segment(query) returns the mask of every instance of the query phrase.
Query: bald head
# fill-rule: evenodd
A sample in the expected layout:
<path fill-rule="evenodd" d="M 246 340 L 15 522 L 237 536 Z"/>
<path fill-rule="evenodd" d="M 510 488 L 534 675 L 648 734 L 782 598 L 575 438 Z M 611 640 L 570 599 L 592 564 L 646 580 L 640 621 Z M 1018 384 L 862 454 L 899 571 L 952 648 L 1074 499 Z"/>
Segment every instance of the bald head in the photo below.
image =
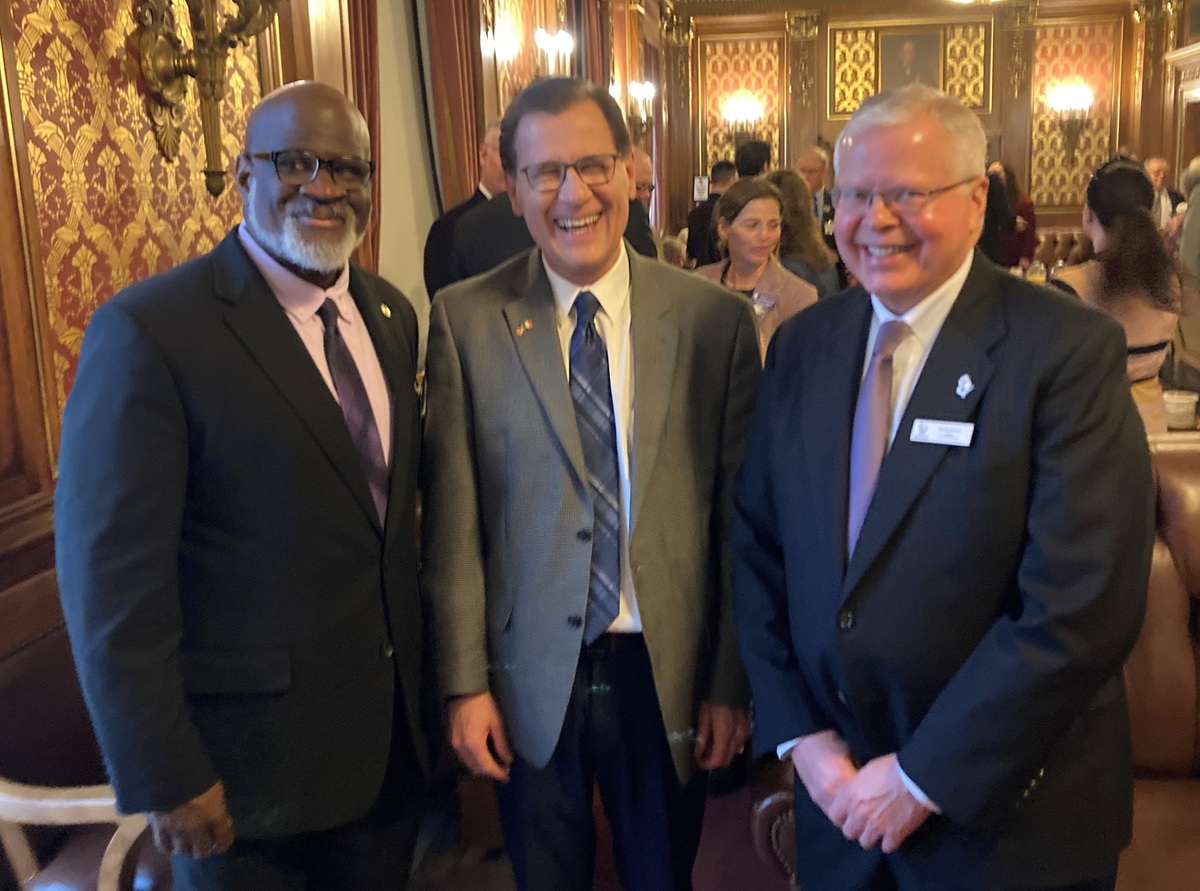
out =
<path fill-rule="evenodd" d="M 341 133 L 360 147 L 357 156 L 368 158 L 370 151 L 370 139 L 366 120 L 358 109 L 339 91 L 330 85 L 313 81 L 301 81 L 285 85 L 271 92 L 256 105 L 248 119 L 245 138 L 245 150 L 249 152 L 276 151 L 282 147 L 274 145 L 282 130 L 300 126 L 308 130 L 325 129 Z"/>

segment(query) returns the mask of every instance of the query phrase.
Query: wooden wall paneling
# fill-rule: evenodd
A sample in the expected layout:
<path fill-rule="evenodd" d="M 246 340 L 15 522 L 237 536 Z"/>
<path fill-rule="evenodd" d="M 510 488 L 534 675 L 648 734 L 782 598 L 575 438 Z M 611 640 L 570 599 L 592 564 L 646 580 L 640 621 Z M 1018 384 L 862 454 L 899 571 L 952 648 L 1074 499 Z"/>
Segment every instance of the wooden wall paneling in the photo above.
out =
<path fill-rule="evenodd" d="M 53 467 L 51 445 L 58 435 L 58 415 L 47 408 L 53 401 L 48 390 L 50 370 L 39 343 L 38 320 L 45 312 L 38 240 L 30 235 L 38 230 L 28 172 L 23 118 L 16 76 L 15 31 L 8 3 L 0 8 L 0 206 L 11 210 L 0 217 L 0 592 L 53 566 L 52 515 Z"/>
<path fill-rule="evenodd" d="M 662 145 L 665 157 L 663 176 L 659 189 L 665 193 L 664 228 L 677 233 L 686 223 L 687 214 L 694 205 L 692 185 L 694 176 L 708 174 L 700 165 L 697 132 L 698 108 L 692 78 L 694 33 L 692 19 L 667 8 L 664 12 L 662 28 L 664 115 L 671 124 L 664 128 Z"/>
<path fill-rule="evenodd" d="M 313 56 L 309 35 L 308 0 L 281 0 L 275 21 L 257 38 L 260 64 L 260 77 L 263 95 L 282 85 L 299 80 L 314 79 Z"/>
<path fill-rule="evenodd" d="M 313 78 L 336 87 L 353 100 L 353 79 L 350 69 L 351 53 L 349 19 L 344 0 L 308 0 L 308 10 L 309 46 L 311 46 Z"/>
<path fill-rule="evenodd" d="M 780 165 L 791 165 L 799 154 L 817 141 L 820 131 L 821 100 L 824 90 L 824 61 L 821 54 L 822 36 L 822 18 L 820 12 L 807 11 L 787 16 L 787 74 L 788 88 L 787 142 L 790 148 L 788 155 L 780 160 Z"/>
<path fill-rule="evenodd" d="M 1170 157 L 1174 158 L 1176 177 L 1194 156 L 1200 155 L 1200 42 L 1185 46 L 1164 56 L 1164 64 L 1168 71 L 1167 80 L 1173 95 L 1173 138 L 1175 149 Z"/>

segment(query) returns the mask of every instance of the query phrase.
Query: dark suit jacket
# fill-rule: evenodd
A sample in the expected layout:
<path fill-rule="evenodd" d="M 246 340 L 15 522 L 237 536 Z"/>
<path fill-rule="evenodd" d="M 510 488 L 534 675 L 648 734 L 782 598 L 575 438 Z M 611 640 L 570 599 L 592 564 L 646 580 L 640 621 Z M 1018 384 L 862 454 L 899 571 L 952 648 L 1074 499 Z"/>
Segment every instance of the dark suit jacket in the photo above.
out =
<path fill-rule="evenodd" d="M 513 212 L 509 197 L 505 191 L 465 214 L 455 226 L 452 241 L 449 284 L 486 272 L 503 262 L 533 247 L 534 242 L 523 219 Z M 646 210 L 637 199 L 631 199 L 625 238 L 641 255 L 657 258 L 657 248 L 652 235 Z"/>
<path fill-rule="evenodd" d="M 213 252 L 127 288 L 97 310 L 85 336 L 77 378 L 65 409 L 55 512 L 59 585 L 81 681 L 122 812 L 171 809 L 223 779 L 238 837 L 277 837 L 335 827 L 361 816 L 378 797 L 395 729 L 415 741 L 414 780 L 428 770 L 420 718 L 422 631 L 413 527 L 419 427 L 414 381 L 418 337 L 415 314 L 404 296 L 378 277 L 352 266 L 350 289 L 370 333 L 393 398 L 391 483 L 386 528 L 381 530 L 358 453 L 337 404 L 273 293 L 232 231 Z"/>
<path fill-rule="evenodd" d="M 718 262 L 722 259 L 718 245 L 718 238 L 714 221 L 715 209 L 720 193 L 710 193 L 707 199 L 692 209 L 689 213 L 687 219 L 688 230 L 687 255 L 695 260 L 697 268 Z"/>
<path fill-rule="evenodd" d="M 846 268 L 840 257 L 834 231 L 834 220 L 835 212 L 829 189 L 825 188 L 821 193 L 821 213 L 818 221 L 819 231 L 827 247 L 838 255 L 836 265 L 838 288 L 845 288 L 849 282 Z"/>
<path fill-rule="evenodd" d="M 770 349 L 735 499 L 732 537 L 736 554 L 735 615 L 756 709 L 755 748 L 762 753 L 799 736 L 833 728 L 845 739 L 858 764 L 895 751 L 906 774 L 944 811 L 926 822 L 893 856 L 932 888 L 945 874 L 962 878 L 958 888 L 1031 887 L 1072 884 L 1111 871 L 1131 832 L 1132 771 L 1128 720 L 1120 669 L 1141 625 L 1153 534 L 1154 497 L 1144 433 L 1128 393 L 1122 332 L 1109 318 L 995 268 L 976 251 L 973 268 L 934 344 L 887 456 L 852 559 L 846 560 L 847 479 L 852 420 L 872 311 L 868 296 L 860 287 L 820 302 L 781 326 Z M 849 844 L 798 787 L 800 885 L 815 888 L 851 887 L 849 877 L 885 855 Z M 974 424 L 970 447 L 923 444 L 910 439 L 915 418 Z"/>
<path fill-rule="evenodd" d="M 989 184 L 984 218 L 977 246 L 990 261 L 1003 265 L 1005 261 L 1005 250 L 1001 237 L 1002 233 L 1014 231 L 1015 226 L 1015 218 L 1013 210 L 1009 204 L 1004 185 L 997 174 L 990 174 L 988 178 Z"/>
<path fill-rule="evenodd" d="M 424 280 L 428 297 L 432 300 L 438 291 L 451 282 L 451 268 L 452 236 L 458 221 L 470 210 L 484 203 L 488 200 L 478 187 L 467 200 L 450 209 L 432 224 L 426 240 L 424 252 Z"/>
<path fill-rule="evenodd" d="M 1176 190 L 1168 188 L 1167 190 L 1171 205 L 1172 214 L 1177 212 L 1178 205 L 1185 200 L 1185 196 L 1180 192 Z"/>

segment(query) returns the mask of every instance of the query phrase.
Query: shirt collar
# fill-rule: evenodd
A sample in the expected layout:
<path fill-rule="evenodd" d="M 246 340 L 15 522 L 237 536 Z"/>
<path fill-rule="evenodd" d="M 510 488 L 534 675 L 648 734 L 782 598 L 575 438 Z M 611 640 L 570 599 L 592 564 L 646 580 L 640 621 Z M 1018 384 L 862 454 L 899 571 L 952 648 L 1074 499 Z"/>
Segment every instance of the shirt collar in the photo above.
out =
<path fill-rule="evenodd" d="M 927 347 L 937 335 L 959 294 L 972 266 L 974 253 L 972 249 L 960 266 L 944 283 L 902 315 L 898 315 L 889 310 L 875 294 L 870 297 L 878 324 L 900 319 L 907 323 L 920 342 Z"/>
<path fill-rule="evenodd" d="M 309 320 L 322 305 L 327 297 L 333 299 L 339 310 L 341 322 L 352 322 L 354 317 L 348 310 L 347 301 L 351 300 L 349 289 L 349 263 L 344 265 L 338 278 L 329 289 L 323 289 L 303 279 L 282 265 L 263 248 L 253 237 L 243 222 L 238 229 L 238 237 L 253 263 L 260 271 L 279 302 L 288 314 L 301 321 Z"/>
<path fill-rule="evenodd" d="M 478 191 L 486 198 L 484 199 L 490 200 L 494 195 L 480 182 L 478 185 Z"/>
<path fill-rule="evenodd" d="M 627 308 L 630 286 L 630 271 L 628 257 L 623 239 L 617 262 L 595 282 L 584 286 L 577 285 L 564 278 L 547 265 L 543 256 L 542 263 L 548 277 L 560 322 L 569 316 L 577 296 L 582 291 L 591 291 L 596 297 L 603 312 L 613 321 Z"/>

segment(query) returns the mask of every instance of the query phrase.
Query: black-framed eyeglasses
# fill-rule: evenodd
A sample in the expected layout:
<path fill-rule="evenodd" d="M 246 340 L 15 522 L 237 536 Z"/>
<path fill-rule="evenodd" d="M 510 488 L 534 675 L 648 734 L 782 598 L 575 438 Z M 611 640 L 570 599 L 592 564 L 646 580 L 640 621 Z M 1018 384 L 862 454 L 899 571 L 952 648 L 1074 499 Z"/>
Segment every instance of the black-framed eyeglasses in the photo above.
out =
<path fill-rule="evenodd" d="M 583 157 L 572 163 L 549 161 L 528 165 L 520 170 L 533 190 L 542 193 L 554 192 L 562 186 L 568 170 L 573 169 L 584 184 L 590 186 L 604 185 L 611 181 L 615 171 L 617 160 L 623 156 L 619 153 L 590 155 Z"/>
<path fill-rule="evenodd" d="M 322 158 L 312 152 L 295 148 L 267 153 L 249 153 L 249 157 L 259 160 L 268 160 L 273 163 L 280 182 L 286 185 L 301 186 L 314 181 L 322 168 L 326 169 L 336 185 L 347 190 L 363 190 L 368 186 L 375 169 L 374 161 L 351 157 Z"/>
<path fill-rule="evenodd" d="M 655 183 L 636 183 L 636 192 L 644 192 L 652 195 L 656 188 Z"/>
<path fill-rule="evenodd" d="M 877 197 L 887 208 L 894 213 L 909 215 L 919 214 L 937 197 L 958 187 L 977 180 L 979 177 L 972 176 L 946 186 L 930 190 L 915 189 L 903 187 L 876 191 L 834 187 L 829 192 L 835 210 L 852 213 L 865 213 Z"/>

